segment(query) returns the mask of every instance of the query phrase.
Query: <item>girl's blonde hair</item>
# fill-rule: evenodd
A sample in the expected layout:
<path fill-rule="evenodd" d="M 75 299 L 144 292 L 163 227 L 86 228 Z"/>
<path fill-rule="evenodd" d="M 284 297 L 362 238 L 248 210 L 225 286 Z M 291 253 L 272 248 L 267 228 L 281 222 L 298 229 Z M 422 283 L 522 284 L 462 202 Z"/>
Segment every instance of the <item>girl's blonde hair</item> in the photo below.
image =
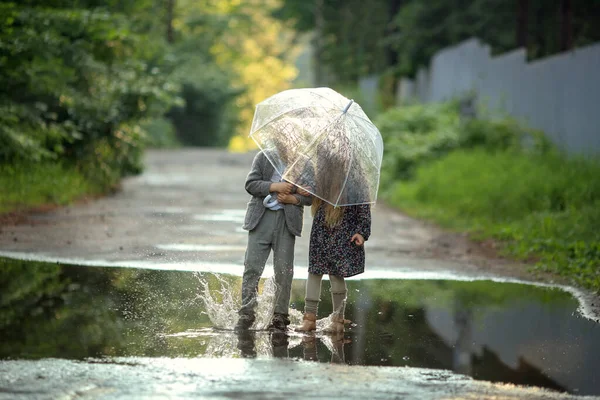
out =
<path fill-rule="evenodd" d="M 324 207 L 325 219 L 325 223 L 328 228 L 333 228 L 340 224 L 342 220 L 344 213 L 344 207 L 335 207 L 329 203 L 325 203 L 323 207 Z M 314 196 L 311 209 L 313 218 L 323 203 L 322 199 L 315 197 Z"/>

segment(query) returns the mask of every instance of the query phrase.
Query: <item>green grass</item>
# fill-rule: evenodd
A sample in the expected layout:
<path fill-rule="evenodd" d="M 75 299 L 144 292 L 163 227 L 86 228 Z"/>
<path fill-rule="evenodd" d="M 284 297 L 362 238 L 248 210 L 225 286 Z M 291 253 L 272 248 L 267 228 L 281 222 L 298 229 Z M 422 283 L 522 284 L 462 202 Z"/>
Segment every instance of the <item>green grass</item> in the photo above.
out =
<path fill-rule="evenodd" d="M 84 176 L 73 167 L 50 162 L 41 163 L 21 163 L 17 165 L 0 165 L 0 213 L 22 210 L 48 204 L 59 205 L 64 205 L 87 194 L 96 194 L 103 191 L 89 182 Z"/>
<path fill-rule="evenodd" d="M 384 195 L 390 203 L 415 216 L 434 221 L 447 228 L 471 232 L 476 239 L 493 238 L 504 244 L 505 253 L 518 259 L 537 260 L 536 268 L 565 276 L 577 284 L 600 293 L 600 164 L 594 161 L 568 158 L 555 153 L 532 154 L 516 151 L 491 152 L 474 149 L 453 151 L 445 157 L 419 166 L 414 180 L 395 184 Z"/>

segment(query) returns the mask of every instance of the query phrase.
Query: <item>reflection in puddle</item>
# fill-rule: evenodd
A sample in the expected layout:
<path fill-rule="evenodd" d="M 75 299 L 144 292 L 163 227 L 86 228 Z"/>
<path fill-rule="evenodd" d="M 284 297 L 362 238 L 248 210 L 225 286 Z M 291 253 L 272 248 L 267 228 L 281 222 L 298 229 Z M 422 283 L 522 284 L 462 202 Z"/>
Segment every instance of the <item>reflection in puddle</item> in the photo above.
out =
<path fill-rule="evenodd" d="M 240 277 L 202 273 L 204 287 L 193 272 L 87 267 L 0 259 L 0 337 L 0 359 L 68 358 L 141 356 L 146 357 L 288 357 L 325 362 L 342 362 L 352 365 L 406 366 L 455 371 L 483 380 L 532 385 L 580 394 L 600 394 L 597 371 L 600 367 L 600 326 L 576 315 L 577 301 L 563 291 L 511 283 L 445 281 L 441 280 L 348 280 L 349 298 L 346 317 L 354 323 L 343 337 L 299 335 L 273 335 L 263 331 L 252 331 L 244 335 L 214 329 L 208 314 L 226 315 L 224 326 L 232 326 L 241 284 Z M 292 291 L 293 308 L 302 310 L 305 281 L 295 281 Z M 320 310 L 331 310 L 328 288 L 324 283 Z M 216 309 L 211 312 L 201 297 L 207 291 Z M 227 309 L 219 308 L 219 304 L 229 304 Z"/>
<path fill-rule="evenodd" d="M 197 251 L 201 252 L 226 251 L 245 251 L 247 246 L 223 245 L 216 245 L 194 244 L 160 244 L 155 246 L 157 248 L 162 250 L 179 251 Z"/>

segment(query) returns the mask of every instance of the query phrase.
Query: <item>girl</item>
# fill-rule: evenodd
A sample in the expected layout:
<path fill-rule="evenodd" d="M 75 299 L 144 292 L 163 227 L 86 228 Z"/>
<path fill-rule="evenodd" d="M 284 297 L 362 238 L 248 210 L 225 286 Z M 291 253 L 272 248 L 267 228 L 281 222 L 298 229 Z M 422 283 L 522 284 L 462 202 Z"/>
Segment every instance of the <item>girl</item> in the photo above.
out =
<path fill-rule="evenodd" d="M 335 207 L 317 198 L 313 198 L 312 210 L 314 219 L 311 231 L 309 253 L 309 271 L 306 286 L 305 307 L 302 325 L 295 329 L 299 332 L 307 332 L 316 330 L 316 318 L 321 288 L 321 282 L 323 274 L 328 274 L 330 279 L 330 289 L 333 305 L 332 322 L 328 331 L 339 333 L 344 331 L 344 316 L 347 291 L 344 278 L 353 276 L 364 272 L 365 260 L 364 242 L 370 237 L 371 223 L 370 204 L 340 207 Z"/>

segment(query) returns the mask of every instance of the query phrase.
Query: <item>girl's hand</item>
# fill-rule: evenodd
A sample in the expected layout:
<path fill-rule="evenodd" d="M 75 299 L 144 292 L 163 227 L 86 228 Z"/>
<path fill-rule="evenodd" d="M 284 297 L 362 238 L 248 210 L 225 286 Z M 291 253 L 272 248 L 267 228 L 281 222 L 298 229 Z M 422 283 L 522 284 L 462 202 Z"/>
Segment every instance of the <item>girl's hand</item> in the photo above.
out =
<path fill-rule="evenodd" d="M 284 194 L 278 193 L 277 198 L 278 202 L 284 204 L 299 204 L 299 202 L 297 198 L 293 195 L 289 194 Z"/>
<path fill-rule="evenodd" d="M 353 235 L 351 239 L 351 242 L 358 246 L 362 246 L 364 243 L 365 242 L 364 238 L 361 234 L 357 233 Z"/>
<path fill-rule="evenodd" d="M 306 190 L 300 187 L 297 188 L 297 192 L 299 195 L 306 196 L 310 196 L 310 193 Z"/>

